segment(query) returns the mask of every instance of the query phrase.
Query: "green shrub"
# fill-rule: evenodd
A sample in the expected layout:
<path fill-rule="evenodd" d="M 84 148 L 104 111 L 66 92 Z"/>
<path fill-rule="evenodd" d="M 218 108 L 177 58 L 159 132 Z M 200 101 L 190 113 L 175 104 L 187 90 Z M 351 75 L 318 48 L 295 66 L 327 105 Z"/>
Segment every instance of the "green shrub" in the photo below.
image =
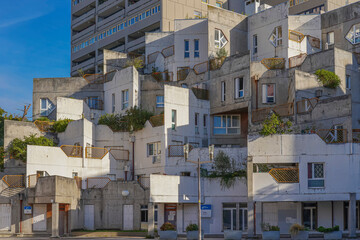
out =
<path fill-rule="evenodd" d="M 106 114 L 100 117 L 98 123 L 100 125 L 106 125 L 110 127 L 113 131 L 137 131 L 143 129 L 146 122 L 146 121 L 150 119 L 153 115 L 152 113 L 142 109 L 135 106 L 127 110 L 126 109 L 125 115 L 115 114 Z"/>
<path fill-rule="evenodd" d="M 291 132 L 292 130 L 290 129 L 292 125 L 293 124 L 289 121 L 288 120 L 285 124 L 281 119 L 276 113 L 272 113 L 272 115 L 271 116 L 266 118 L 263 123 L 262 126 L 262 130 L 260 131 L 260 135 L 265 136 L 267 136 L 277 134 L 283 134 L 287 132 Z"/>
<path fill-rule="evenodd" d="M 291 233 L 289 234 L 296 235 L 301 231 L 305 231 L 305 227 L 299 224 L 293 224 L 290 228 L 289 232 Z"/>
<path fill-rule="evenodd" d="M 340 85 L 341 81 L 339 77 L 333 72 L 322 69 L 320 69 L 316 71 L 315 74 L 318 78 L 318 81 L 325 87 L 334 89 L 338 87 Z"/>
<path fill-rule="evenodd" d="M 280 231 L 280 228 L 278 226 L 274 226 L 267 223 L 264 224 L 263 222 L 262 226 L 262 230 L 265 231 Z"/>
<path fill-rule="evenodd" d="M 160 228 L 161 231 L 175 231 L 175 226 L 172 224 L 168 222 L 165 222 Z"/>
<path fill-rule="evenodd" d="M 144 64 L 142 59 L 140 58 L 134 58 L 132 59 L 131 59 L 126 62 L 124 67 L 126 68 L 132 66 L 133 66 L 137 69 L 140 69 L 144 67 Z"/>
<path fill-rule="evenodd" d="M 339 226 L 335 226 L 331 228 L 326 228 L 322 226 L 320 226 L 317 230 L 318 232 L 327 233 L 333 232 L 335 231 L 339 231 Z"/>
<path fill-rule="evenodd" d="M 0 171 L 3 171 L 4 167 L 4 160 L 5 154 L 4 147 L 2 146 L 0 146 Z"/>
<path fill-rule="evenodd" d="M 52 127 L 52 130 L 57 133 L 60 133 L 65 131 L 68 125 L 72 120 L 68 119 L 62 119 L 64 120 L 59 120 L 55 122 L 54 123 Z"/>
<path fill-rule="evenodd" d="M 16 138 L 11 142 L 9 147 L 7 151 L 14 159 L 23 160 L 21 161 L 26 162 L 27 152 L 27 145 L 48 146 L 56 146 L 56 144 L 52 140 L 42 136 L 38 137 L 35 136 L 37 135 L 31 135 L 27 137 L 26 137 L 22 140 L 18 138 Z"/>
<path fill-rule="evenodd" d="M 189 224 L 186 228 L 186 232 L 193 231 L 198 231 L 199 229 L 197 224 Z"/>
<path fill-rule="evenodd" d="M 38 118 L 35 120 L 42 121 L 51 122 L 49 121 L 51 120 L 46 117 L 39 117 L 41 118 Z"/>
<path fill-rule="evenodd" d="M 21 121 L 23 120 L 22 117 L 15 115 L 11 114 L 7 114 L 7 112 L 0 107 L 0 146 L 3 146 L 4 142 L 4 121 L 6 120 Z"/>
<path fill-rule="evenodd" d="M 220 49 L 216 52 L 217 58 L 221 58 L 229 56 L 228 55 L 228 53 L 224 47 Z"/>

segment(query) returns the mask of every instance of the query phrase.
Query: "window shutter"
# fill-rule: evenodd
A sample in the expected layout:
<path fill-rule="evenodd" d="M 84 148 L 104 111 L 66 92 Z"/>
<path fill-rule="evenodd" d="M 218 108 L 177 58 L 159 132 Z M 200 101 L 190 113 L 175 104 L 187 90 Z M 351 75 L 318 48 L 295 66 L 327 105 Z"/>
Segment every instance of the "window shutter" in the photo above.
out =
<path fill-rule="evenodd" d="M 239 78 L 235 78 L 235 98 L 239 98 L 240 96 L 239 92 L 240 88 L 239 81 L 241 80 Z"/>
<path fill-rule="evenodd" d="M 267 86 L 268 85 L 264 84 L 262 86 L 262 103 L 267 103 Z"/>
<path fill-rule="evenodd" d="M 312 179 L 312 163 L 308 163 L 308 179 Z"/>

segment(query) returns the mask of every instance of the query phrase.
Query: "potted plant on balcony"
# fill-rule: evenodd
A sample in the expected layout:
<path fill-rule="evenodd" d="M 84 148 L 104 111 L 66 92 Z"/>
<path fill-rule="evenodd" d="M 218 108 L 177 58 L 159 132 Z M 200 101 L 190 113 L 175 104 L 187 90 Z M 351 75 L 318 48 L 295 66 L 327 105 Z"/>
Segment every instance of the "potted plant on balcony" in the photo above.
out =
<path fill-rule="evenodd" d="M 187 239 L 190 240 L 197 240 L 198 238 L 199 231 L 198 231 L 199 229 L 197 224 L 189 224 L 186 228 L 187 235 Z M 202 230 L 201 235 L 202 235 L 202 239 L 204 238 L 204 234 Z"/>
<path fill-rule="evenodd" d="M 326 228 L 322 226 L 321 226 L 316 230 L 319 232 L 325 233 L 324 234 L 324 239 L 342 239 L 342 231 L 340 231 L 339 226 L 337 226 L 330 228 Z"/>
<path fill-rule="evenodd" d="M 293 224 L 290 228 L 291 239 L 296 240 L 305 240 L 309 238 L 309 233 L 305 227 L 299 224 Z"/>
<path fill-rule="evenodd" d="M 227 240 L 237 240 L 242 238 L 242 231 L 238 230 L 225 230 L 224 233 L 224 239 Z"/>
<path fill-rule="evenodd" d="M 273 226 L 267 223 L 266 224 L 262 224 L 262 231 L 263 229 L 262 235 L 262 239 L 280 240 L 280 228 L 277 226 Z"/>
<path fill-rule="evenodd" d="M 160 239 L 163 240 L 176 240 L 177 238 L 177 232 L 174 225 L 168 222 L 165 222 L 160 228 L 159 235 Z"/>

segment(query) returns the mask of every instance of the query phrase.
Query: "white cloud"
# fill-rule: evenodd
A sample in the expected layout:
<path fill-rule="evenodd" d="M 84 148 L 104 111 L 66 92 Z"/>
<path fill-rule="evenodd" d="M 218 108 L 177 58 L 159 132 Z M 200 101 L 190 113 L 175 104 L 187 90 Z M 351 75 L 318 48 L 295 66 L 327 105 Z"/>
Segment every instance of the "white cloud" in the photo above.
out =
<path fill-rule="evenodd" d="M 38 13 L 33 15 L 21 17 L 13 19 L 5 20 L 5 18 L 1 24 L 0 22 L 0 28 L 4 28 L 17 24 L 29 21 L 43 16 L 47 14 L 45 13 Z"/>

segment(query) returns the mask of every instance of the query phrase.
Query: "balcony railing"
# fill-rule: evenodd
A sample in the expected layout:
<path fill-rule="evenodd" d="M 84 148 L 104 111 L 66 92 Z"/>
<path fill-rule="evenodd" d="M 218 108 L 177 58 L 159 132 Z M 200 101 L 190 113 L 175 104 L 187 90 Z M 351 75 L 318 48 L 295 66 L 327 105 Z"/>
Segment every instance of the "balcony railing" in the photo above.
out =
<path fill-rule="evenodd" d="M 35 187 L 37 183 L 37 180 L 39 176 L 38 174 L 31 174 L 33 175 L 29 175 L 28 178 L 28 187 L 31 188 Z"/>
<path fill-rule="evenodd" d="M 112 70 L 114 71 L 111 71 L 105 74 L 104 77 L 104 82 L 108 82 L 112 81 L 117 71 L 116 70 Z"/>
<path fill-rule="evenodd" d="M 109 150 L 109 152 L 113 157 L 116 161 L 117 160 L 129 161 L 129 151 L 127 150 L 116 148 L 111 147 Z"/>
<path fill-rule="evenodd" d="M 160 82 L 165 81 L 173 81 L 173 73 L 171 72 L 153 72 L 151 75 L 154 79 Z"/>
<path fill-rule="evenodd" d="M 317 98 L 313 98 L 309 99 L 306 99 L 299 101 L 296 103 L 297 109 L 297 113 L 299 114 L 304 113 L 308 113 L 312 111 L 316 106 L 319 101 L 319 99 Z"/>
<path fill-rule="evenodd" d="M 264 58 L 261 62 L 264 66 L 270 70 L 283 69 L 285 68 L 285 59 L 283 58 Z"/>
<path fill-rule="evenodd" d="M 177 81 L 181 81 L 186 79 L 190 72 L 190 68 L 188 67 L 184 67 L 186 68 L 179 69 L 177 72 Z"/>
<path fill-rule="evenodd" d="M 195 74 L 197 75 L 207 72 L 209 68 L 209 62 L 207 61 L 205 62 L 203 62 L 195 65 L 193 69 L 194 69 Z"/>
<path fill-rule="evenodd" d="M 104 158 L 104 157 L 108 152 L 108 150 L 104 148 L 94 147 L 86 147 L 85 150 L 86 155 L 85 153 L 86 158 L 95 159 L 100 159 Z"/>
<path fill-rule="evenodd" d="M 151 122 L 152 127 L 156 127 L 163 126 L 164 124 L 164 114 L 159 114 L 161 115 L 152 116 L 149 120 L 150 124 Z"/>
<path fill-rule="evenodd" d="M 184 148 L 183 150 L 184 146 L 182 145 L 169 145 L 168 148 L 168 157 L 184 157 Z"/>
<path fill-rule="evenodd" d="M 3 182 L 10 188 L 24 188 L 25 186 L 25 179 L 24 175 L 5 175 L 2 179 Z"/>
<path fill-rule="evenodd" d="M 289 68 L 298 67 L 296 66 L 301 66 L 305 60 L 307 56 L 307 54 L 306 53 L 302 53 L 300 54 L 289 58 Z"/>
<path fill-rule="evenodd" d="M 138 181 L 139 185 L 140 184 L 142 188 L 146 189 L 150 189 L 150 177 L 147 177 L 139 176 Z"/>
<path fill-rule="evenodd" d="M 292 30 L 289 30 L 289 40 L 295 41 L 296 42 L 301 43 L 305 37 L 302 33 Z"/>
<path fill-rule="evenodd" d="M 34 123 L 37 128 L 42 132 L 50 132 L 52 129 L 54 122 L 46 121 L 42 121 L 36 120 Z"/>
<path fill-rule="evenodd" d="M 316 130 L 317 135 L 322 139 L 328 144 L 345 143 L 347 142 L 347 131 L 348 130 L 339 128 L 337 129 L 324 129 Z"/>
<path fill-rule="evenodd" d="M 102 74 L 86 74 L 82 77 L 90 84 L 99 84 L 104 83 L 104 75 Z"/>
<path fill-rule="evenodd" d="M 353 129 L 352 132 L 352 137 L 353 143 L 360 143 L 360 129 Z"/>
<path fill-rule="evenodd" d="M 163 49 L 161 52 L 161 53 L 164 57 L 165 58 L 169 57 L 174 55 L 174 45 Z"/>
<path fill-rule="evenodd" d="M 148 55 L 147 60 L 149 61 L 146 63 L 150 64 L 155 63 L 156 60 L 158 55 L 161 53 L 157 51 L 157 52 L 152 53 Z"/>
<path fill-rule="evenodd" d="M 192 90 L 197 99 L 205 100 L 209 100 L 209 90 L 205 89 L 197 88 L 192 88 Z"/>
<path fill-rule="evenodd" d="M 314 47 L 320 49 L 321 46 L 320 45 L 321 42 L 320 39 L 309 35 L 307 35 L 308 41 L 312 47 Z"/>
<path fill-rule="evenodd" d="M 275 112 L 277 114 L 282 117 L 290 116 L 294 114 L 294 104 L 292 103 L 288 103 L 286 104 L 278 105 L 270 108 L 266 108 L 256 109 L 252 111 L 252 122 L 257 122 L 265 120 L 268 115 L 269 115 L 271 111 Z"/>
<path fill-rule="evenodd" d="M 63 145 L 59 147 L 61 148 L 61 149 L 68 157 L 81 158 L 83 157 L 83 147 L 81 146 L 65 145 Z"/>
<path fill-rule="evenodd" d="M 107 177 L 95 177 L 91 178 L 87 178 L 87 187 L 88 189 L 92 189 L 96 188 L 97 189 L 101 189 L 107 186 L 111 181 L 111 179 Z"/>
<path fill-rule="evenodd" d="M 274 168 L 270 170 L 269 173 L 278 183 L 299 183 L 299 169 L 297 168 Z"/>
<path fill-rule="evenodd" d="M 221 68 L 225 61 L 226 57 L 219 57 L 221 58 L 216 58 L 210 59 L 210 70 L 216 70 Z"/>

